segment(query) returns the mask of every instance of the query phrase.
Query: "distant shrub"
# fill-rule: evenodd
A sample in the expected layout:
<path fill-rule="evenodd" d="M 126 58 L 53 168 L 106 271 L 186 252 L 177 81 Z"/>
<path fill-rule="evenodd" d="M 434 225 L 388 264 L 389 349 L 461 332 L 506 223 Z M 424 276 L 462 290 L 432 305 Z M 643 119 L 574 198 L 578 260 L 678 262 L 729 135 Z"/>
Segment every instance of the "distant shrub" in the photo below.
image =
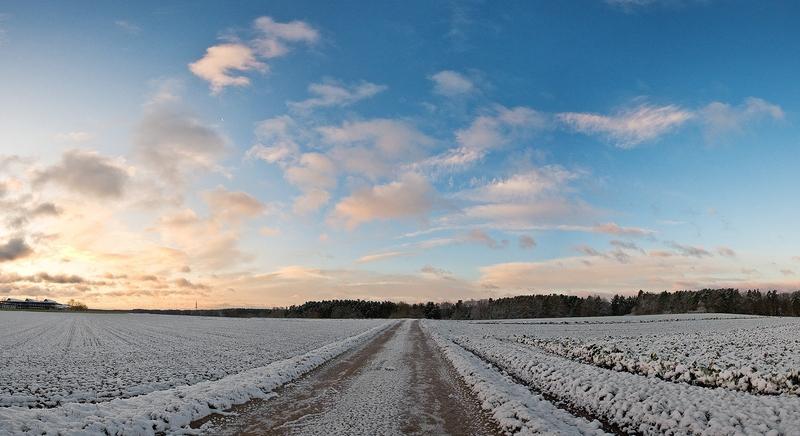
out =
<path fill-rule="evenodd" d="M 88 310 L 88 306 L 86 304 L 76 300 L 72 299 L 67 303 L 69 307 L 69 310 L 76 311 L 83 311 Z"/>

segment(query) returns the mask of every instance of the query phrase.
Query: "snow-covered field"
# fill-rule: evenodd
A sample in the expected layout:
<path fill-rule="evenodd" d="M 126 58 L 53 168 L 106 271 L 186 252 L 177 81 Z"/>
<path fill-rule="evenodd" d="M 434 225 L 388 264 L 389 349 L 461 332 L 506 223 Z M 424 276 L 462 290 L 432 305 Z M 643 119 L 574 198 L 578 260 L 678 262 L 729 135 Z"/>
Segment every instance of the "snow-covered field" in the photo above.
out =
<path fill-rule="evenodd" d="M 501 430 L 509 434 L 628 434 L 791 435 L 800 430 L 800 319 L 711 314 L 488 321 L 423 321 L 422 326 Z M 372 340 L 398 321 L 378 320 L 292 320 L 209 318 L 157 315 L 0 312 L 0 434 L 191 434 L 190 422 L 255 398 L 272 398 L 275 390 L 344 353 Z M 394 389 L 407 390 L 413 387 L 393 376 Z M 348 409 L 348 397 L 340 395 L 338 408 Z M 398 331 L 408 332 L 408 323 Z"/>
<path fill-rule="evenodd" d="M 712 314 L 656 316 L 460 322 L 456 321 L 426 322 L 426 326 L 438 339 L 455 365 L 467 378 L 488 380 L 500 374 L 509 376 L 514 383 L 528 387 L 538 400 L 510 394 L 507 386 L 500 382 L 470 383 L 488 408 L 521 431 L 532 424 L 558 428 L 553 422 L 577 426 L 575 433 L 594 433 L 598 431 L 574 418 L 564 419 L 565 411 L 601 425 L 606 431 L 651 434 L 795 434 L 800 427 L 800 399 L 798 395 L 798 363 L 800 359 L 800 320 L 788 318 L 768 318 Z M 541 402 L 545 401 L 562 408 L 547 421 L 541 415 L 547 413 Z"/>
<path fill-rule="evenodd" d="M 140 429 L 143 433 L 179 427 L 212 411 L 254 398 L 267 396 L 274 389 L 346 350 L 366 341 L 389 324 L 384 320 L 294 320 L 213 318 L 136 314 L 101 314 L 0 312 L 0 434 L 28 431 L 39 434 L 43 431 L 93 431 L 114 433 L 115 429 Z"/>

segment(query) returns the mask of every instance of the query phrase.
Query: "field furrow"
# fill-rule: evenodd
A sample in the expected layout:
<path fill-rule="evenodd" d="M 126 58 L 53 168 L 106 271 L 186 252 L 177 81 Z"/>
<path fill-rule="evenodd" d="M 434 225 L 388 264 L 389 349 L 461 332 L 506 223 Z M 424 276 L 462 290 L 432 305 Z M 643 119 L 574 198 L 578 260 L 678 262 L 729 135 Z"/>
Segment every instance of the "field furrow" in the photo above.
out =
<path fill-rule="evenodd" d="M 800 399 L 792 397 L 768 397 L 674 383 L 627 373 L 608 370 L 562 358 L 515 343 L 489 338 L 474 339 L 461 337 L 454 341 L 538 389 L 608 421 L 626 431 L 647 434 L 748 434 L 763 434 L 773 431 L 779 434 L 789 434 L 800 426 Z"/>

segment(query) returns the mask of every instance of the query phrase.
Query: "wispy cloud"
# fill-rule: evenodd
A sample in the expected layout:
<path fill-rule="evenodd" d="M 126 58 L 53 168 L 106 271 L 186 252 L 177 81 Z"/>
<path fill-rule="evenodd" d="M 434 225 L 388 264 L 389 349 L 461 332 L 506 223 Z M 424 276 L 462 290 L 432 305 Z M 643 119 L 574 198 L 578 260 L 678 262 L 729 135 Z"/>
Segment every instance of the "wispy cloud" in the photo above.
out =
<path fill-rule="evenodd" d="M 498 105 L 489 110 L 485 114 L 477 116 L 466 128 L 460 129 L 455 132 L 455 138 L 458 145 L 441 153 L 414 164 L 413 167 L 437 172 L 454 171 L 462 171 L 479 162 L 491 152 L 507 144 L 513 139 L 517 139 L 533 132 L 544 129 L 548 126 L 548 117 L 540 112 L 527 107 L 518 107 L 508 108 Z"/>
<path fill-rule="evenodd" d="M 611 115 L 569 112 L 557 114 L 557 118 L 566 126 L 580 133 L 603 136 L 620 148 L 632 148 L 644 142 L 654 140 L 678 127 L 683 124 L 694 116 L 692 112 L 674 105 L 660 106 L 660 107 L 643 104 L 631 109 L 626 109 Z"/>
<path fill-rule="evenodd" d="M 784 110 L 779 106 L 756 97 L 749 97 L 739 105 L 733 106 L 729 104 L 720 102 L 713 102 L 703 108 L 699 112 L 708 139 L 712 141 L 726 134 L 741 132 L 749 125 L 765 119 L 784 120 Z"/>
<path fill-rule="evenodd" d="M 495 179 L 481 186 L 457 193 L 458 197 L 468 199 L 473 201 L 492 202 L 530 200 L 551 194 L 558 194 L 567 189 L 567 185 L 581 176 L 578 172 L 570 171 L 558 165 L 550 165 L 531 169 L 502 178 Z"/>
<path fill-rule="evenodd" d="M 663 7 L 676 8 L 688 5 L 693 3 L 698 4 L 708 3 L 708 0 L 605 0 L 606 3 L 627 13 L 632 13 L 639 10 L 655 7 Z"/>
<path fill-rule="evenodd" d="M 681 244 L 673 242 L 669 245 L 676 250 L 684 256 L 691 257 L 700 258 L 707 257 L 711 257 L 714 255 L 707 250 L 701 247 Z"/>
<path fill-rule="evenodd" d="M 341 84 L 334 81 L 328 81 L 321 83 L 314 83 L 308 86 L 308 92 L 315 96 L 302 101 L 291 102 L 287 103 L 290 109 L 297 112 L 306 113 L 316 108 L 327 107 L 343 107 L 351 105 L 357 102 L 374 96 L 388 89 L 385 85 L 380 85 L 369 82 L 361 82 L 356 84 L 350 85 Z"/>
<path fill-rule="evenodd" d="M 728 247 L 722 246 L 716 248 L 716 250 L 719 255 L 724 257 L 733 258 L 737 257 L 737 255 L 736 251 Z"/>
<path fill-rule="evenodd" d="M 410 252 L 398 251 L 393 251 L 389 252 L 386 252 L 371 254 L 363 256 L 356 260 L 357 263 L 367 263 L 379 261 L 399 257 L 403 257 L 412 255 L 414 254 Z"/>
<path fill-rule="evenodd" d="M 136 35 L 142 32 L 142 28 L 138 25 L 129 21 L 125 20 L 115 20 L 114 25 L 124 32 L 132 35 Z"/>
<path fill-rule="evenodd" d="M 93 139 L 94 137 L 93 133 L 82 131 L 72 131 L 68 132 L 64 132 L 54 135 L 54 140 L 61 142 L 69 142 L 78 144 L 87 142 Z"/>
<path fill-rule="evenodd" d="M 475 91 L 475 84 L 466 76 L 458 72 L 450 70 L 444 70 L 436 73 L 429 77 L 434 84 L 434 92 L 447 97 L 454 97 L 467 95 Z"/>

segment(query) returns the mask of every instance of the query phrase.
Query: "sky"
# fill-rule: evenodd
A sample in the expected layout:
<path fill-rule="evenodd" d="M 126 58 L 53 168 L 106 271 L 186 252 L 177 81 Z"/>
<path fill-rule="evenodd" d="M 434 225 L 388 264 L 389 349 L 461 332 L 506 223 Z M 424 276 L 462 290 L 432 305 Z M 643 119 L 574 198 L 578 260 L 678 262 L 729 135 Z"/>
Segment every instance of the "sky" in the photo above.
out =
<path fill-rule="evenodd" d="M 247 2 L 0 2 L 0 297 L 76 299 L 96 308 L 273 307 L 334 298 L 406 301 L 448 301 L 554 292 L 587 295 L 724 287 L 794 290 L 800 288 L 800 232 L 797 228 L 800 158 L 799 139 L 800 3 L 788 2 L 628 0 L 584 1 Z"/>

